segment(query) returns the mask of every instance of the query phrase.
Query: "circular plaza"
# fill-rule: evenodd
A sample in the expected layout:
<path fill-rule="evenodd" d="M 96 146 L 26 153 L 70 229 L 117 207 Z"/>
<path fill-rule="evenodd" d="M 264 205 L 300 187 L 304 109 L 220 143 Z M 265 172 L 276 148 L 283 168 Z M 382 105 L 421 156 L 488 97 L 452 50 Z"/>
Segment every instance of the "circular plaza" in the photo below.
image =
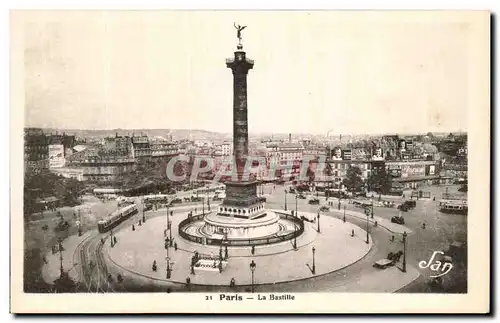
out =
<path fill-rule="evenodd" d="M 371 236 L 368 240 L 366 231 L 351 223 L 327 216 L 322 216 L 318 219 L 316 214 L 299 211 L 300 221 L 289 212 L 281 210 L 267 210 L 269 215 L 278 225 L 270 236 L 259 231 L 259 238 L 231 239 L 229 243 L 225 243 L 223 234 L 219 239 L 213 237 L 213 232 L 209 232 L 211 238 L 207 238 L 206 227 L 206 220 L 213 221 L 215 217 L 206 214 L 192 215 L 192 213 L 175 211 L 171 213 L 166 210 L 146 213 L 146 222 L 139 225 L 142 216 L 136 215 L 132 223 L 113 233 L 117 242 L 112 248 L 109 242 L 103 246 L 104 257 L 107 262 L 121 271 L 130 279 L 139 278 L 153 281 L 166 281 L 204 285 L 228 286 L 232 280 L 237 285 L 251 285 L 253 277 L 255 285 L 281 283 L 306 279 L 340 270 L 358 261 L 368 253 L 372 245 Z M 250 263 L 255 263 L 251 276 Z M 170 276 L 167 280 L 167 267 Z M 197 262 L 193 266 L 193 258 Z M 302 226 L 296 224 L 300 222 Z"/>

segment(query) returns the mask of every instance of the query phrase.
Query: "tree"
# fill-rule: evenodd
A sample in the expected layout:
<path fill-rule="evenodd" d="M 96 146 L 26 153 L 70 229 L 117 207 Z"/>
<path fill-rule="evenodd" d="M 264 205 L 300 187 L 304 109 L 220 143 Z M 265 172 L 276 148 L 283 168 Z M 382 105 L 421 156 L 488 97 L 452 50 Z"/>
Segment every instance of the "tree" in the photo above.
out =
<path fill-rule="evenodd" d="M 329 186 L 333 186 L 333 181 L 332 174 L 333 176 L 333 171 L 331 163 L 327 162 L 325 166 L 325 169 L 323 170 L 323 174 L 327 176 L 327 178 L 332 179 L 329 182 Z"/>
<path fill-rule="evenodd" d="M 361 169 L 358 167 L 351 167 L 347 170 L 346 174 L 346 178 L 343 181 L 343 185 L 346 187 L 349 192 L 357 192 L 362 191 L 364 184 L 364 183 L 361 177 Z"/>
<path fill-rule="evenodd" d="M 315 174 L 318 166 L 318 158 L 314 158 L 316 159 L 309 161 L 308 169 L 307 170 L 306 175 L 310 183 L 314 181 L 316 176 Z"/>
<path fill-rule="evenodd" d="M 436 146 L 428 143 L 424 143 L 422 147 L 424 152 L 425 153 L 430 154 L 434 154 L 438 152 L 438 150 Z"/>
<path fill-rule="evenodd" d="M 382 194 L 387 194 L 390 190 L 392 186 L 392 179 L 390 174 L 386 171 L 385 167 L 381 167 L 376 170 L 373 171 L 368 179 L 368 186 L 369 186 L 371 190 L 375 190 L 377 193 Z"/>

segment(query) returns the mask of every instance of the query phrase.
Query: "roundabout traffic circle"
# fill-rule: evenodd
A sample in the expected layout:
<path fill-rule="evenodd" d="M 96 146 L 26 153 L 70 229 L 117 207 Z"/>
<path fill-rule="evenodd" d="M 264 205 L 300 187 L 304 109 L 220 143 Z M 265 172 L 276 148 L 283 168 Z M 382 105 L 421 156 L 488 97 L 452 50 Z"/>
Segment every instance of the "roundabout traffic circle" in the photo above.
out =
<path fill-rule="evenodd" d="M 252 260 L 255 265 L 253 273 L 254 284 L 272 284 L 307 279 L 342 269 L 358 261 L 368 253 L 372 245 L 371 237 L 367 240 L 366 231 L 351 223 L 327 216 L 320 216 L 319 225 L 315 214 L 302 212 L 298 213 L 313 221 L 304 221 L 304 233 L 292 240 L 267 245 L 236 247 L 232 246 L 227 248 L 227 260 L 225 247 L 200 244 L 180 238 L 177 228 L 180 222 L 188 217 L 188 212 L 174 213 L 170 218 L 172 230 L 167 230 L 167 210 L 146 214 L 146 222 L 139 226 L 138 222 L 143 217 L 137 214 L 134 219 L 134 231 L 131 224 L 114 233 L 117 242 L 112 248 L 108 241 L 102 249 L 109 266 L 113 266 L 131 279 L 136 275 L 156 281 L 160 280 L 181 283 L 186 283 L 189 277 L 190 284 L 219 286 L 230 285 L 231 280 L 240 285 L 249 285 L 253 282 L 250 267 Z M 195 252 L 201 260 L 199 266 L 192 268 L 191 263 Z M 172 247 L 165 249 L 165 238 L 172 238 Z M 171 269 L 169 279 L 167 279 L 167 267 Z M 223 259 L 219 269 L 219 259 Z"/>

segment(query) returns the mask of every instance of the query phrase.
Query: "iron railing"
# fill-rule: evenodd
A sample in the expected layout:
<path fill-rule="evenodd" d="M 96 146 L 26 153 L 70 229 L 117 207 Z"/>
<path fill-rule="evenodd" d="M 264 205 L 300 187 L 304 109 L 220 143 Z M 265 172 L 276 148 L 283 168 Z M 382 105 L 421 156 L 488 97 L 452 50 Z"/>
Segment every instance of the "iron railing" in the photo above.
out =
<path fill-rule="evenodd" d="M 262 238 L 244 239 L 232 240 L 216 239 L 192 235 L 184 231 L 187 226 L 192 223 L 203 219 L 204 214 L 193 216 L 183 220 L 179 223 L 178 230 L 180 236 L 189 241 L 201 244 L 214 245 L 220 246 L 224 245 L 231 246 L 254 246 L 272 244 L 287 241 L 299 236 L 304 232 L 304 220 L 301 219 L 286 213 L 280 213 L 276 212 L 280 218 L 293 222 L 297 227 L 296 231 L 280 236 L 275 236 Z"/>

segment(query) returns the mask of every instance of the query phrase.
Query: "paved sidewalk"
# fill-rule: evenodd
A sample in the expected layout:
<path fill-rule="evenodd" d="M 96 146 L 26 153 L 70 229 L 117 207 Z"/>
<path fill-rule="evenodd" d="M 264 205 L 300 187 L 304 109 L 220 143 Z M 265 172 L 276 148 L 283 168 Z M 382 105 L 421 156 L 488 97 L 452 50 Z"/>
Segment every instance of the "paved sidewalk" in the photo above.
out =
<path fill-rule="evenodd" d="M 62 245 L 64 249 L 62 253 L 63 257 L 63 268 L 65 272 L 68 272 L 70 278 L 77 280 L 79 277 L 79 264 L 75 263 L 77 256 L 75 252 L 80 244 L 90 236 L 92 232 L 87 232 L 81 236 L 73 235 L 62 241 Z M 42 266 L 42 277 L 44 281 L 50 284 L 60 277 L 60 256 L 59 252 L 52 254 L 51 250 L 44 254 L 47 261 L 47 263 Z"/>

